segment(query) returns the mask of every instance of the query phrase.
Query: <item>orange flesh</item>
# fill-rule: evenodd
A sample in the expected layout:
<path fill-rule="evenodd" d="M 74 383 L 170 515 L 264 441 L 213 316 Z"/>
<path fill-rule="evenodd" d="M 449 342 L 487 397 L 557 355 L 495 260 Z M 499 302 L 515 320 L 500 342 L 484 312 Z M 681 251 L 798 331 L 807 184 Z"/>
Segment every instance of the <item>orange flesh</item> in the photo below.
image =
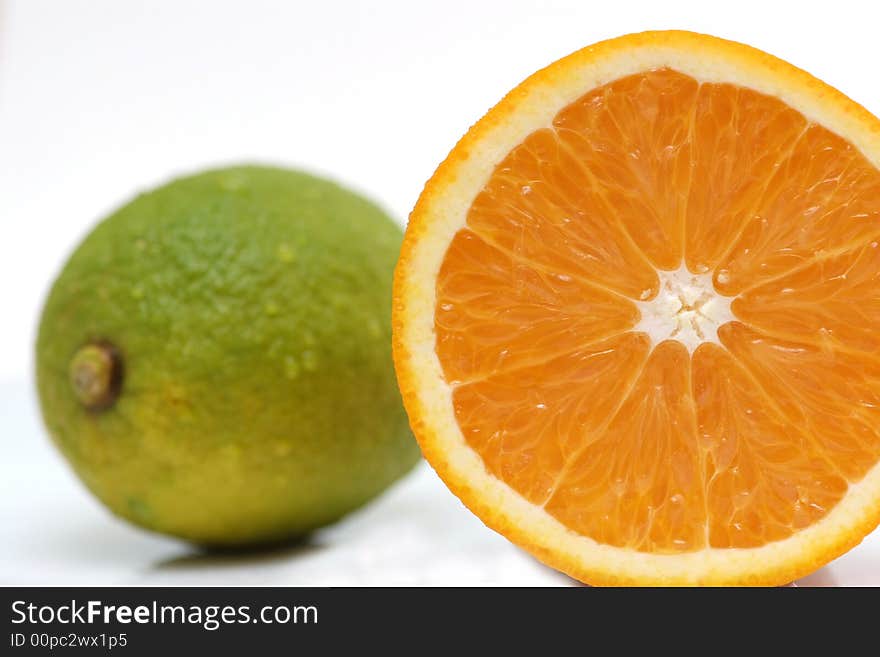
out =
<path fill-rule="evenodd" d="M 576 532 L 606 544 L 653 552 L 686 552 L 705 548 L 754 547 L 787 537 L 822 518 L 880 457 L 880 173 L 849 143 L 775 99 L 735 85 L 702 83 L 670 69 L 658 69 L 603 85 L 559 111 L 551 127 L 533 133 L 498 165 L 449 247 L 437 279 L 436 350 L 452 394 L 456 417 L 466 441 L 482 458 L 487 470 Z M 705 341 L 692 353 L 672 339 L 653 346 L 648 335 L 633 330 L 641 315 L 634 302 L 656 296 L 659 270 L 675 270 L 683 261 L 692 273 L 712 272 L 716 292 L 733 298 L 735 320 L 718 329 L 719 344 Z"/>

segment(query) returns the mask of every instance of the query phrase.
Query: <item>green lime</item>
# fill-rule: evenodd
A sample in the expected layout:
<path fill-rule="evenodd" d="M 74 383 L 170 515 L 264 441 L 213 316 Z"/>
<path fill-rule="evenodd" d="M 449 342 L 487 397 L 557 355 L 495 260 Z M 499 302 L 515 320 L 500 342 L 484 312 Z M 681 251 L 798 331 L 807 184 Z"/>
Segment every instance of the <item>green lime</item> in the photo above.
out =
<path fill-rule="evenodd" d="M 366 199 L 331 182 L 296 171 L 244 165 L 182 178 L 138 197 L 100 223 L 73 254 L 52 287 L 41 318 L 36 351 L 36 374 L 43 417 L 54 441 L 90 490 L 115 513 L 143 527 L 210 545 L 240 545 L 285 540 L 334 521 L 377 495 L 414 465 L 420 452 L 410 434 L 392 368 L 390 313 L 392 273 L 402 232 L 386 214 Z"/>

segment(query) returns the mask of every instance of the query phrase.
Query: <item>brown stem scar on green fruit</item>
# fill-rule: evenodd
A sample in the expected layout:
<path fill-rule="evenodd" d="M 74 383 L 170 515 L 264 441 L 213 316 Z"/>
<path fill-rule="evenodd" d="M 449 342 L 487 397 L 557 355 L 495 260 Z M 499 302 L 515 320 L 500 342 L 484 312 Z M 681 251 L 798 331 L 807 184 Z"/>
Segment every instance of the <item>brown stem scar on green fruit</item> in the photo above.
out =
<path fill-rule="evenodd" d="M 69 366 L 70 382 L 77 399 L 88 411 L 99 411 L 111 407 L 115 402 L 121 390 L 123 369 L 121 356 L 114 346 L 106 342 L 84 344 L 74 355 Z"/>

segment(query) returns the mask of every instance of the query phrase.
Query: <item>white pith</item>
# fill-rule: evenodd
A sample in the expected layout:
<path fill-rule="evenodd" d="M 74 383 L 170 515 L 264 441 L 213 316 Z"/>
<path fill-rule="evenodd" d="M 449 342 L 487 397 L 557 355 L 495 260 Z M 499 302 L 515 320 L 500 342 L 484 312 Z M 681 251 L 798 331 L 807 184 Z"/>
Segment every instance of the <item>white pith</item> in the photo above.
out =
<path fill-rule="evenodd" d="M 683 264 L 679 269 L 671 271 L 658 271 L 660 282 L 658 294 L 652 299 L 636 302 L 642 316 L 634 330 L 646 333 L 655 345 L 666 340 L 678 340 L 692 353 L 703 341 L 719 344 L 718 329 L 724 324 L 735 319 L 731 309 L 732 298 L 720 295 L 714 288 L 711 273 L 693 274 Z"/>
<path fill-rule="evenodd" d="M 723 42 L 712 45 L 687 35 L 668 40 L 657 39 L 632 47 L 589 51 L 577 62 L 549 77 L 518 90 L 514 111 L 496 123 L 489 123 L 478 141 L 471 144 L 466 158 L 454 163 L 434 192 L 434 198 L 423 211 L 422 229 L 403 268 L 398 271 L 400 294 L 407 301 L 399 311 L 400 333 L 395 339 L 401 352 L 401 366 L 419 381 L 413 399 L 407 403 L 411 418 L 416 416 L 432 437 L 433 464 L 452 488 L 470 492 L 467 504 L 491 526 L 503 526 L 509 538 L 536 549 L 553 565 L 564 564 L 569 572 L 601 574 L 605 582 L 742 583 L 744 577 L 765 582 L 770 575 L 781 581 L 812 570 L 816 553 L 839 553 L 853 544 L 841 539 L 869 520 L 880 498 L 880 466 L 876 466 L 859 482 L 853 483 L 841 501 L 821 520 L 785 539 L 754 548 L 730 549 L 708 548 L 692 553 L 653 554 L 602 544 L 569 529 L 539 506 L 531 503 L 506 483 L 488 473 L 480 456 L 466 442 L 455 417 L 451 386 L 445 381 L 435 348 L 434 311 L 436 304 L 436 279 L 452 237 L 465 226 L 468 210 L 493 173 L 496 163 L 534 131 L 549 126 L 558 110 L 597 86 L 631 74 L 666 66 L 705 82 L 734 83 L 777 98 L 852 143 L 876 167 L 880 168 L 880 131 L 851 109 L 826 101 L 827 88 L 814 89 L 799 81 L 793 84 L 791 68 L 728 48 Z"/>

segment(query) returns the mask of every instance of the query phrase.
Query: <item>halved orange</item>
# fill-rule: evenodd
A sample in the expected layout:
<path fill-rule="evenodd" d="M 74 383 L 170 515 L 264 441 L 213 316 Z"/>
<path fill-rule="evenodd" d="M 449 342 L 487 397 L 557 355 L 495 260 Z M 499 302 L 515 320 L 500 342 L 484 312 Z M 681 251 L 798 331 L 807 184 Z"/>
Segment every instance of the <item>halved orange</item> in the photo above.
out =
<path fill-rule="evenodd" d="M 597 584 L 781 584 L 808 573 L 857 544 L 880 518 L 880 121 L 848 98 L 797 68 L 748 46 L 687 32 L 652 32 L 614 39 L 580 50 L 526 79 L 470 130 L 428 182 L 410 219 L 394 283 L 394 356 L 410 421 L 427 459 L 454 493 L 488 525 L 549 564 L 585 582 Z"/>

